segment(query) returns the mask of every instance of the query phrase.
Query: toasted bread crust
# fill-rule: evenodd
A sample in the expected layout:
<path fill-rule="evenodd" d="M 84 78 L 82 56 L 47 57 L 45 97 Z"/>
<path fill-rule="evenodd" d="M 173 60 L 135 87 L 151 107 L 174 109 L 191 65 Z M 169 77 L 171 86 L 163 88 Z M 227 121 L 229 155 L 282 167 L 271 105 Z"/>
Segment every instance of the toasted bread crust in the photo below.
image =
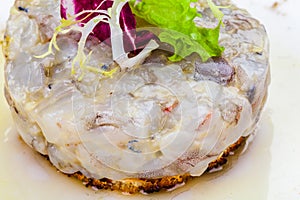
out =
<path fill-rule="evenodd" d="M 126 193 L 134 194 L 140 192 L 149 193 L 158 192 L 161 190 L 165 190 L 173 188 L 178 185 L 186 183 L 190 179 L 193 177 L 189 174 L 187 174 L 172 176 L 167 176 L 159 178 L 153 179 L 142 179 L 130 178 L 116 181 L 105 178 L 101 179 L 88 178 L 81 173 L 77 172 L 73 174 L 68 174 L 68 176 L 73 177 L 77 179 L 83 183 L 87 187 L 91 187 L 97 189 L 105 189 L 114 190 Z M 247 138 L 248 137 L 241 137 L 241 138 L 221 153 L 217 159 L 209 164 L 206 172 L 224 165 L 227 163 L 227 157 L 229 157 L 231 152 L 235 152 L 238 148 L 244 144 Z"/>

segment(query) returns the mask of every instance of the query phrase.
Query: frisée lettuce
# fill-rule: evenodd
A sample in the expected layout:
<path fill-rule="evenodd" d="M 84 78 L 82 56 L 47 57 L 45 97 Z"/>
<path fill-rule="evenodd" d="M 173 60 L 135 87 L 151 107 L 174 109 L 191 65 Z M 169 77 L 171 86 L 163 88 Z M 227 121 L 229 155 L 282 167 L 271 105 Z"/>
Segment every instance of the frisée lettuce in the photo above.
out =
<path fill-rule="evenodd" d="M 206 1 L 215 17 L 220 21 L 215 28 L 198 27 L 193 20 L 197 17 L 202 17 L 195 7 L 197 0 L 166 0 L 162 1 L 158 0 L 61 0 L 61 24 L 56 28 L 53 36 L 49 44 L 48 51 L 36 58 L 42 58 L 55 53 L 54 50 L 60 51 L 55 39 L 61 34 L 66 34 L 70 31 L 77 31 L 81 32 L 81 37 L 78 43 L 78 48 L 77 53 L 72 62 L 72 76 L 80 72 L 79 81 L 83 78 L 85 72 L 90 71 L 101 74 L 105 76 L 111 76 L 118 70 L 107 71 L 103 71 L 101 63 L 97 68 L 86 65 L 92 52 L 84 52 L 85 45 L 90 35 L 97 37 L 101 41 L 111 46 L 113 59 L 119 66 L 121 70 L 131 68 L 142 62 L 151 52 L 159 47 L 158 41 L 170 44 L 174 50 L 174 54 L 168 58 L 172 62 L 176 62 L 196 52 L 201 57 L 203 62 L 212 57 L 221 56 L 224 48 L 219 45 L 219 35 L 222 22 L 223 14 L 220 10 L 221 7 L 215 5 L 211 0 Z M 136 19 L 142 19 L 147 23 L 158 28 L 159 31 L 155 33 L 147 30 L 143 30 L 144 27 L 137 27 Z M 137 32 L 137 28 L 142 29 Z"/>

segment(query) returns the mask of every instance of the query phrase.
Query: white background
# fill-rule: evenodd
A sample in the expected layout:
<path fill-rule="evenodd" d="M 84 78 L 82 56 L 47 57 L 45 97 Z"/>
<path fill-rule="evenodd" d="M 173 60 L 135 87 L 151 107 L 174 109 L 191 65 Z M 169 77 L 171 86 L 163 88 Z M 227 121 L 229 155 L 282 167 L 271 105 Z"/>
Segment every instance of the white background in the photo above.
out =
<path fill-rule="evenodd" d="M 280 200 L 284 199 L 295 200 L 300 199 L 300 133 L 298 125 L 300 124 L 300 30 L 299 22 L 300 14 L 300 0 L 278 0 L 279 6 L 275 9 L 271 7 L 276 0 L 233 0 L 239 7 L 246 8 L 250 13 L 261 21 L 265 26 L 269 35 L 271 51 L 270 57 L 271 67 L 271 76 L 272 80 L 269 91 L 269 96 L 257 136 L 250 145 L 248 150 L 224 173 L 205 176 L 189 182 L 186 186 L 171 193 L 163 193 L 145 196 L 136 195 L 132 196 L 123 196 L 115 192 L 100 191 L 96 192 L 85 188 L 78 183 L 56 172 L 48 163 L 32 152 L 17 139 L 15 131 L 10 128 L 12 124 L 7 106 L 2 93 L 0 95 L 0 200 L 66 199 L 87 199 L 91 200 L 110 199 L 167 199 L 238 200 L 244 199 L 267 200 Z M 2 0 L 0 10 L 0 26 L 2 31 L 9 13 L 9 9 L 13 2 L 12 0 Z M 3 68 L 1 64 L 1 75 L 0 88 L 3 88 Z"/>

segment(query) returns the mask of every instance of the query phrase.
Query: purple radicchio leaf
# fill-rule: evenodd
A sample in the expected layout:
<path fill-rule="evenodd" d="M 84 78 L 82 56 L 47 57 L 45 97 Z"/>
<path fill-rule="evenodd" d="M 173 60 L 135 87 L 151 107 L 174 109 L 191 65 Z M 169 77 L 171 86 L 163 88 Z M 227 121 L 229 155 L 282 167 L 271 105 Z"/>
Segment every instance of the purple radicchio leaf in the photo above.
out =
<path fill-rule="evenodd" d="M 136 21 L 128 3 L 122 8 L 120 15 L 120 25 L 124 33 L 123 37 L 125 52 L 131 52 L 133 51 L 136 55 L 151 39 L 156 38 L 155 35 L 150 32 L 145 32 L 137 34 L 136 31 Z M 65 19 L 69 16 L 73 16 L 85 10 L 96 10 L 97 8 L 102 10 L 106 10 L 112 6 L 113 2 L 112 0 L 61 0 L 61 17 Z M 109 45 L 111 42 L 109 38 L 111 36 L 109 23 L 100 22 L 95 28 L 91 34 L 93 36 L 97 37 L 101 41 L 103 41 Z M 87 22 L 97 15 L 97 13 L 93 13 L 86 19 L 82 21 L 83 24 Z M 79 21 L 89 14 L 84 14 L 77 18 Z M 100 8 L 97 7 L 101 4 Z"/>

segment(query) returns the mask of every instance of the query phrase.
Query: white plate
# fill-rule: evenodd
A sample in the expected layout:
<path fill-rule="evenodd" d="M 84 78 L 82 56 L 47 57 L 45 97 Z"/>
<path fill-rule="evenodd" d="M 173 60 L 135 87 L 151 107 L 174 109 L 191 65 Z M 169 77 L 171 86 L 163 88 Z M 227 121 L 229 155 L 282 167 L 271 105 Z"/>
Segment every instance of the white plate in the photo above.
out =
<path fill-rule="evenodd" d="M 210 174 L 188 182 L 186 186 L 172 192 L 155 194 L 146 196 L 140 195 L 125 196 L 116 192 L 104 191 L 96 192 L 88 188 L 83 187 L 80 183 L 59 173 L 46 161 L 38 155 L 34 153 L 18 139 L 16 132 L 11 128 L 12 124 L 9 111 L 2 93 L 0 99 L 0 200 L 38 200 L 42 199 L 71 200 L 130 199 L 169 199 L 178 200 L 182 199 L 223 200 L 280 200 L 284 199 L 295 200 L 300 199 L 300 163 L 299 159 L 300 149 L 300 135 L 298 128 L 300 109 L 300 55 L 300 36 L 299 15 L 300 0 L 278 0 L 278 8 L 271 8 L 276 1 L 272 0 L 234 0 L 239 7 L 245 8 L 265 25 L 270 38 L 271 48 L 271 73 L 272 81 L 269 92 L 269 98 L 260 125 L 257 136 L 243 155 L 222 173 Z M 8 16 L 9 10 L 13 2 L 12 0 L 2 0 L 0 10 L 0 21 L 1 29 L 4 29 L 4 24 Z M 2 59 L 0 63 L 1 69 L 0 88 L 3 88 L 3 74 Z"/>

